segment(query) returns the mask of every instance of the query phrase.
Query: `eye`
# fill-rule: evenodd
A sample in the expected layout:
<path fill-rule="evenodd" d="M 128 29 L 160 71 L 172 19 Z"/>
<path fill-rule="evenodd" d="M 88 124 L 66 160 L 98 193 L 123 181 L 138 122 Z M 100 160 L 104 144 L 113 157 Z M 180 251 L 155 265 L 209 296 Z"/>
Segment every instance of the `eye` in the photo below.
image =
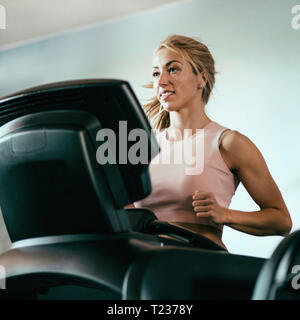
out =
<path fill-rule="evenodd" d="M 168 72 L 172 74 L 172 73 L 176 73 L 177 70 L 178 72 L 178 68 L 176 67 L 170 67 L 169 69 L 168 67 Z"/>
<path fill-rule="evenodd" d="M 157 71 L 155 71 L 152 73 L 152 77 L 156 78 L 157 77 L 159 76 L 159 72 Z"/>

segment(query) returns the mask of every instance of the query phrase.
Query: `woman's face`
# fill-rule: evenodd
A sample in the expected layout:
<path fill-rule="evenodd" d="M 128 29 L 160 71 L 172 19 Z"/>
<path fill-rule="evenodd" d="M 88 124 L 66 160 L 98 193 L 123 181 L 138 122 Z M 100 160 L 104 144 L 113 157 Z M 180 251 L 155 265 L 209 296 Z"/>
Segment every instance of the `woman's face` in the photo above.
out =
<path fill-rule="evenodd" d="M 194 104 L 200 105 L 201 97 L 202 90 L 198 90 L 202 84 L 203 80 L 200 74 L 199 75 L 195 75 L 190 64 L 177 53 L 167 48 L 163 48 L 156 52 L 153 58 L 153 71 L 152 69 L 153 82 L 155 93 L 162 106 L 168 111 L 177 111 L 183 108 L 189 107 Z"/>

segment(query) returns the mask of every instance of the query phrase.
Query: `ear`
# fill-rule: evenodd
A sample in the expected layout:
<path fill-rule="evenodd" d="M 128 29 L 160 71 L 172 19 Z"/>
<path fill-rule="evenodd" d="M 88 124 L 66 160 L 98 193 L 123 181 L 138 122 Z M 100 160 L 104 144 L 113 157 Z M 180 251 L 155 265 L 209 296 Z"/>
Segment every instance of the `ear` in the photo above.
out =
<path fill-rule="evenodd" d="M 207 72 L 205 71 L 203 71 L 197 75 L 198 81 L 198 89 L 204 88 L 206 85 L 208 79 Z"/>

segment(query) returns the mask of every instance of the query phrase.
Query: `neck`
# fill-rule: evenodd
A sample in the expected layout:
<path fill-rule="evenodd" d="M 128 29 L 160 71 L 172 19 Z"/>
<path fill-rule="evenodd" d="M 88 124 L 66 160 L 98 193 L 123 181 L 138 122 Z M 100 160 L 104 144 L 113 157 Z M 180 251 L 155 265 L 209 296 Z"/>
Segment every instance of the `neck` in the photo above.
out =
<path fill-rule="evenodd" d="M 197 129 L 201 129 L 207 125 L 211 120 L 207 116 L 204 111 L 204 106 L 196 106 L 193 111 L 189 108 L 185 108 L 178 111 L 170 111 L 170 126 L 167 131 L 168 133 L 168 137 L 176 141 L 181 133 L 181 137 L 187 137 L 184 130 L 189 128 L 189 135 L 195 134 Z"/>

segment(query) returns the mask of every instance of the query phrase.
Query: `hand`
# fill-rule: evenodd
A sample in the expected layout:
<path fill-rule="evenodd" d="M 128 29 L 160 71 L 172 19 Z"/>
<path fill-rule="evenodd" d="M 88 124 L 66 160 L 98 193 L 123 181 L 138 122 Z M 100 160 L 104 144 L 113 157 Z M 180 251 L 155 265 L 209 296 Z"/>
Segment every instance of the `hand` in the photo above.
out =
<path fill-rule="evenodd" d="M 192 204 L 197 217 L 200 217 L 209 218 L 215 223 L 218 225 L 222 225 L 226 223 L 227 213 L 227 212 L 226 208 L 221 207 L 216 200 L 214 194 L 210 192 L 208 192 L 200 191 L 196 190 L 193 196 L 193 200 Z"/>

